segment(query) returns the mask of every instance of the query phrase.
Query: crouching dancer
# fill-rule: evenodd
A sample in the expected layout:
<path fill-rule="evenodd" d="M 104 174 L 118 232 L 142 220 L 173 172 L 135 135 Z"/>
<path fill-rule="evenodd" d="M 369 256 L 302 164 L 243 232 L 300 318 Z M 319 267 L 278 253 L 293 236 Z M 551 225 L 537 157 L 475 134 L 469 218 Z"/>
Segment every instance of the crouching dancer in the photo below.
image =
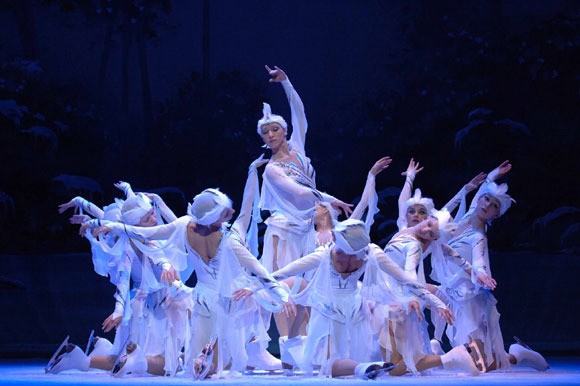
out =
<path fill-rule="evenodd" d="M 293 304 L 288 303 L 288 292 L 279 285 L 244 245 L 244 241 L 237 232 L 228 229 L 227 221 L 231 219 L 234 212 L 231 201 L 225 194 L 216 189 L 207 189 L 196 196 L 188 208 L 188 214 L 168 224 L 149 228 L 134 227 L 111 222 L 96 232 L 112 232 L 120 235 L 124 234 L 133 239 L 156 240 L 167 240 L 163 250 L 169 261 L 163 264 L 162 281 L 169 284 L 180 278 L 185 282 L 195 270 L 197 281 L 193 294 L 193 308 L 191 316 L 191 334 L 185 348 L 187 371 L 199 380 L 216 372 L 220 376 L 227 365 L 232 373 L 245 371 L 248 358 L 246 347 L 250 342 L 258 342 L 263 350 L 269 339 L 263 320 L 260 316 L 260 307 L 253 292 L 265 290 L 269 292 L 269 297 L 279 305 L 278 309 L 288 313 L 295 313 Z"/>

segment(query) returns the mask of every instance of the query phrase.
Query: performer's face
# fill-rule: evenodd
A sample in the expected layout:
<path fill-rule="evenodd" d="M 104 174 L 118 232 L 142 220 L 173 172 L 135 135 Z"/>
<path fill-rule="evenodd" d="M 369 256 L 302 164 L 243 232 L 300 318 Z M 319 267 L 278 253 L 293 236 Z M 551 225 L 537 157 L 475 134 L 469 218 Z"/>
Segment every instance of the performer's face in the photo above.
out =
<path fill-rule="evenodd" d="M 439 238 L 439 224 L 437 219 L 433 217 L 429 217 L 417 225 L 416 230 L 416 235 L 421 238 L 425 240 L 435 240 Z"/>
<path fill-rule="evenodd" d="M 494 197 L 488 194 L 484 194 L 478 199 L 477 206 L 475 212 L 480 219 L 485 222 L 496 219 L 500 214 L 501 203 Z"/>
<path fill-rule="evenodd" d="M 261 135 L 262 139 L 266 145 L 272 149 L 278 148 L 286 139 L 286 130 L 279 124 L 274 122 L 272 123 L 264 124 L 261 128 Z"/>
<path fill-rule="evenodd" d="M 422 221 L 426 219 L 428 215 L 427 210 L 424 205 L 418 204 L 409 206 L 407 210 L 406 215 L 407 226 L 410 227 L 414 226 L 418 224 Z"/>
<path fill-rule="evenodd" d="M 157 224 L 157 216 L 154 210 L 152 208 L 149 212 L 140 219 L 139 226 L 146 227 L 156 226 Z"/>

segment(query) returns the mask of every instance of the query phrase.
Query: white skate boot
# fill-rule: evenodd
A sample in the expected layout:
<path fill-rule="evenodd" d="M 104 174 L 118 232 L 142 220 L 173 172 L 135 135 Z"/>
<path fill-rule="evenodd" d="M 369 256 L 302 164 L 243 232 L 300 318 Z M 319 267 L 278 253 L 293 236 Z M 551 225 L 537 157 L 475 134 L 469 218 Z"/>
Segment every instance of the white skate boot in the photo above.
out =
<path fill-rule="evenodd" d="M 93 348 L 89 347 L 90 353 L 87 355 L 90 359 L 97 356 L 108 356 L 113 355 L 112 351 L 113 345 L 110 341 L 105 338 L 99 337 L 95 337 L 91 343 Z"/>
<path fill-rule="evenodd" d="M 147 369 L 147 361 L 145 355 L 139 345 L 133 343 L 129 343 L 126 349 L 126 353 L 115 365 L 111 371 L 114 377 L 122 377 L 128 374 L 141 375 L 146 373 Z"/>
<path fill-rule="evenodd" d="M 516 361 L 516 366 L 528 366 L 533 368 L 539 371 L 547 371 L 550 367 L 545 359 L 542 355 L 537 352 L 533 350 L 523 342 L 516 337 L 514 337 L 517 343 L 513 344 L 509 347 L 509 353 L 515 357 Z"/>
<path fill-rule="evenodd" d="M 469 345 L 465 344 L 454 348 L 445 354 L 440 356 L 444 370 L 462 370 L 473 376 L 477 376 L 481 373 L 485 371 L 484 362 L 476 345 Z M 477 360 L 481 357 L 481 361 Z"/>
<path fill-rule="evenodd" d="M 247 366 L 262 370 L 277 370 L 282 369 L 282 364 L 281 360 L 275 357 L 265 349 L 260 349 L 260 341 L 253 341 L 248 343 L 246 347 L 247 351 L 248 359 Z"/>
<path fill-rule="evenodd" d="M 68 337 L 59 348 L 45 369 L 45 373 L 50 373 L 57 374 L 63 371 L 74 369 L 84 371 L 89 371 L 90 360 L 78 346 L 68 343 Z"/>
<path fill-rule="evenodd" d="M 444 350 L 443 350 L 440 342 L 436 339 L 431 339 L 430 341 L 430 345 L 432 353 L 435 355 L 441 355 L 445 354 Z"/>
<path fill-rule="evenodd" d="M 360 363 L 355 367 L 354 374 L 357 378 L 368 380 L 377 378 L 379 376 L 384 373 L 387 373 L 392 370 L 397 366 L 391 363 L 379 361 L 377 362 L 372 362 Z"/>

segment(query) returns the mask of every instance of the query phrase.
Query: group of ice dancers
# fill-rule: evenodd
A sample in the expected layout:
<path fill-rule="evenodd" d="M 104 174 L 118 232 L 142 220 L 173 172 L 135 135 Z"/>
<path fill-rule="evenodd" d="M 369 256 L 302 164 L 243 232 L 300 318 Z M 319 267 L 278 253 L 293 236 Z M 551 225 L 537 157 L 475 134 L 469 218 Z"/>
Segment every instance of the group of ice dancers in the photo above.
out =
<path fill-rule="evenodd" d="M 440 211 L 418 188 L 413 192 L 414 178 L 423 168 L 412 159 L 404 174 L 405 182 L 398 201 L 398 231 L 383 249 L 370 241 L 369 232 L 378 211 L 375 178 L 392 163 L 390 157 L 380 158 L 369 171 L 360 202 L 355 207 L 317 189 L 314 169 L 305 153 L 307 124 L 303 103 L 283 70 L 266 66 L 271 82 L 282 84 L 291 108 L 292 133 L 288 140 L 288 123 L 264 102 L 263 117 L 258 121 L 257 132 L 271 153 L 270 159 L 259 158 L 250 165 L 239 214 L 230 226 L 234 211 L 231 199 L 218 189 L 209 188 L 195 196 L 185 215 L 178 218 L 157 194 L 135 193 L 127 182 L 115 184 L 125 196 L 102 208 L 78 196 L 58 209 L 76 208 L 71 222 L 80 224 L 80 233 L 90 241 L 95 272 L 109 278 L 116 287 L 114 311 L 103 321 L 103 332 L 116 331 L 113 343 L 104 338 L 91 338 L 85 350 L 65 340 L 45 369 L 52 374 L 71 369 L 86 371 L 91 368 L 111 371 L 115 377 L 130 374 L 183 375 L 197 379 L 248 374 L 248 369 L 272 370 L 337 377 L 353 375 L 367 380 L 381 375 L 426 374 L 431 369 L 477 374 L 522 364 L 543 372 L 550 367 L 543 357 L 520 341 L 511 345 L 506 353 L 493 291 L 497 285 L 491 273 L 486 227 L 505 213 L 513 202 L 505 185 L 494 182 L 510 171 L 511 165 L 506 160 L 489 174 L 481 173 L 466 184 Z M 279 334 L 280 360 L 266 350 L 269 340 L 268 329 L 273 314 Z M 269 211 L 261 254 L 258 250 L 258 227 L 261 211 Z M 436 331 L 433 340 L 429 337 L 424 311 L 428 308 Z M 426 281 L 423 260 L 430 255 L 432 285 Z M 452 349 L 445 353 L 439 344 L 445 332 Z M 468 208 L 466 195 L 477 191 Z M 257 169 L 265 165 L 260 186 Z M 186 284 L 195 271 L 195 287 Z M 340 214 L 348 219 L 338 222 Z"/>

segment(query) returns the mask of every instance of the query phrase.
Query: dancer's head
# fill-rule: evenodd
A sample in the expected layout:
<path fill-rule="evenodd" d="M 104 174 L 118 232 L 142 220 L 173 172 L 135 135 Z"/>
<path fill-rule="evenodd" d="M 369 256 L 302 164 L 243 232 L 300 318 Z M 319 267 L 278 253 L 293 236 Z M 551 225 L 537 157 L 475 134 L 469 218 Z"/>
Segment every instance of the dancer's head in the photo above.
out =
<path fill-rule="evenodd" d="M 412 227 L 418 224 L 427 218 L 430 212 L 434 209 L 434 205 L 432 199 L 421 196 L 421 189 L 415 189 L 414 196 L 407 200 L 405 204 L 405 216 L 407 224 L 407 227 Z"/>
<path fill-rule="evenodd" d="M 315 225 L 317 226 L 327 221 L 331 226 L 337 222 L 338 217 L 339 213 L 327 202 L 320 202 L 315 205 L 315 211 L 313 219 Z"/>
<path fill-rule="evenodd" d="M 439 210 L 433 209 L 428 217 L 414 227 L 416 236 L 425 241 L 432 241 L 439 240 L 445 242 L 449 241 L 454 236 L 457 226 L 447 209 Z"/>
<path fill-rule="evenodd" d="M 507 194 L 508 186 L 506 183 L 498 185 L 492 181 L 485 186 L 477 202 L 475 213 L 482 221 L 488 223 L 501 216 L 508 210 L 513 202 L 516 202 Z"/>
<path fill-rule="evenodd" d="M 229 197 L 217 189 L 210 188 L 203 191 L 194 197 L 193 203 L 188 205 L 188 214 L 193 218 L 195 223 L 202 226 L 212 226 L 217 227 L 231 219 L 234 213 L 232 206 L 232 202 Z"/>
<path fill-rule="evenodd" d="M 121 221 L 126 224 L 148 227 L 157 225 L 157 216 L 154 210 L 150 199 L 142 193 L 130 195 L 123 203 L 121 207 Z"/>
<path fill-rule="evenodd" d="M 334 249 L 337 254 L 343 254 L 357 257 L 358 259 L 362 259 L 366 254 L 367 249 L 370 242 L 370 238 L 364 223 L 360 220 L 348 219 L 347 220 L 337 223 L 333 229 L 333 234 L 335 242 Z"/>
<path fill-rule="evenodd" d="M 257 132 L 261 137 L 267 147 L 272 148 L 276 148 L 286 141 L 287 128 L 287 124 L 283 117 L 275 114 L 272 114 L 271 109 L 269 104 L 265 103 L 263 105 L 263 117 L 258 121 Z"/>

